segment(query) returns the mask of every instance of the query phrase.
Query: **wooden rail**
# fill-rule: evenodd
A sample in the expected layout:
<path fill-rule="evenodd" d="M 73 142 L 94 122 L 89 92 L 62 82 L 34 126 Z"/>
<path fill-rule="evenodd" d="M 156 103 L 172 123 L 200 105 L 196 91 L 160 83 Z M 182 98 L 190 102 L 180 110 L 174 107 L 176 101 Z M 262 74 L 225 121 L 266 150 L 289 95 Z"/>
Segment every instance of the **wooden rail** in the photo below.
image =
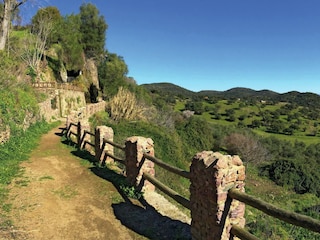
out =
<path fill-rule="evenodd" d="M 79 124 L 71 123 L 70 122 L 70 126 L 74 126 L 77 127 L 78 125 Z"/>
<path fill-rule="evenodd" d="M 95 144 L 92 143 L 88 141 L 84 141 L 84 148 L 86 144 L 91 145 L 89 146 L 95 147 Z"/>
<path fill-rule="evenodd" d="M 125 165 L 125 160 L 123 159 L 121 159 L 107 152 L 105 152 L 105 155 L 110 157 L 116 161 L 120 163 Z"/>
<path fill-rule="evenodd" d="M 173 173 L 185 178 L 190 179 L 190 172 L 188 172 L 179 168 L 172 166 L 162 161 L 161 160 L 146 153 L 144 153 L 143 156 L 147 159 L 148 159 L 156 164 L 161 167 Z"/>
<path fill-rule="evenodd" d="M 190 201 L 179 194 L 173 190 L 162 183 L 158 180 L 147 173 L 143 173 L 143 178 L 144 178 L 149 181 L 163 192 L 169 196 L 180 204 L 188 209 L 190 209 Z"/>
<path fill-rule="evenodd" d="M 259 238 L 258 238 L 252 234 L 240 227 L 236 225 L 233 225 L 231 229 L 231 234 L 238 237 L 242 240 L 259 240 Z"/>
<path fill-rule="evenodd" d="M 95 135 L 95 134 L 90 132 L 86 130 L 85 129 L 84 134 L 88 134 L 94 137 Z"/>
<path fill-rule="evenodd" d="M 317 220 L 307 216 L 284 210 L 266 202 L 244 193 L 239 191 L 238 190 L 233 188 L 233 189 L 229 190 L 229 196 L 234 199 L 238 200 L 255 208 L 260 210 L 265 213 L 271 216 L 279 219 L 285 222 L 316 232 L 320 233 L 320 221 Z"/>
<path fill-rule="evenodd" d="M 103 142 L 111 145 L 115 147 L 124 151 L 125 150 L 125 146 L 118 144 L 106 139 L 102 140 L 105 141 Z"/>

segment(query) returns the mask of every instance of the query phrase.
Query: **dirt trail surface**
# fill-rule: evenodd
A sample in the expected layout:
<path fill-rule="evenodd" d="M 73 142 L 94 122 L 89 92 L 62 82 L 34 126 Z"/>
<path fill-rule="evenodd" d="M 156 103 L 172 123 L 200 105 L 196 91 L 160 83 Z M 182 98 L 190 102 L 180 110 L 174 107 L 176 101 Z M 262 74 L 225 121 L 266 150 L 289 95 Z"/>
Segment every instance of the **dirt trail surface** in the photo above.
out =
<path fill-rule="evenodd" d="M 122 196 L 112 182 L 111 175 L 105 175 L 101 169 L 93 167 L 73 154 L 73 149 L 61 143 L 60 130 L 57 128 L 42 137 L 40 144 L 32 153 L 30 159 L 21 165 L 25 172 L 11 184 L 10 197 L 9 201 L 12 205 L 11 217 L 14 227 L 8 232 L 0 234 L 0 239 L 28 239 L 32 240 L 61 239 L 161 239 L 190 239 L 190 219 L 180 212 L 165 199 L 156 193 L 146 194 L 144 201 L 131 201 Z"/>

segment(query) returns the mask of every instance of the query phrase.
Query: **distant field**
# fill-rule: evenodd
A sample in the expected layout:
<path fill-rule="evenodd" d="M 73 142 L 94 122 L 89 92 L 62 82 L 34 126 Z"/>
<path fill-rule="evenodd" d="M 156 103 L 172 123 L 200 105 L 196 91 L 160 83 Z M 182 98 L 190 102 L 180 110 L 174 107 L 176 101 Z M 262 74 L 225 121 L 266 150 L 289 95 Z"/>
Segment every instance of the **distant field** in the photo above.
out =
<path fill-rule="evenodd" d="M 320 143 L 320 138 L 317 136 L 302 136 L 292 135 L 292 136 L 281 134 L 270 133 L 259 130 L 252 130 L 256 133 L 261 136 L 266 137 L 270 137 L 272 136 L 277 138 L 281 140 L 284 140 L 289 141 L 293 143 L 296 141 L 300 141 L 305 143 L 307 145 L 313 144 Z"/>
<path fill-rule="evenodd" d="M 286 103 L 277 103 L 273 105 L 270 105 L 259 103 L 252 105 L 245 104 L 240 101 L 234 101 L 220 100 L 213 104 L 206 101 L 202 101 L 202 114 L 198 115 L 211 123 L 227 126 L 233 126 L 250 127 L 254 121 L 259 123 L 263 123 L 263 118 L 267 119 L 271 122 L 270 125 L 275 124 L 274 131 L 267 130 L 268 126 L 261 126 L 252 128 L 253 131 L 261 136 L 267 137 L 272 136 L 282 140 L 286 140 L 292 142 L 301 141 L 308 145 L 318 143 L 320 142 L 320 119 L 308 119 L 304 114 L 300 113 L 302 107 L 297 106 L 291 110 L 284 109 Z M 185 105 L 187 101 L 177 101 L 174 107 L 175 111 L 181 111 L 185 109 Z"/>

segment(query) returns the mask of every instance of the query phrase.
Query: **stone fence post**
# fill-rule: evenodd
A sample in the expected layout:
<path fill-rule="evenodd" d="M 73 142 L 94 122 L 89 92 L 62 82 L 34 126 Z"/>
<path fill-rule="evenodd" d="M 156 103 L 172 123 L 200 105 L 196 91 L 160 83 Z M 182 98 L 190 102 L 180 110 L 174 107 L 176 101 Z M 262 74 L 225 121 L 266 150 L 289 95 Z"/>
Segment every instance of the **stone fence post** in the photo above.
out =
<path fill-rule="evenodd" d="M 88 151 L 92 150 L 91 149 L 89 145 L 85 144 L 85 142 L 87 142 L 91 143 L 91 136 L 89 134 L 85 134 L 85 130 L 86 131 L 90 132 L 90 125 L 88 121 L 80 120 L 78 124 L 80 123 L 81 124 L 80 137 L 81 135 L 79 148 L 81 149 L 83 148 L 87 150 Z"/>
<path fill-rule="evenodd" d="M 142 137 L 135 136 L 127 138 L 125 145 L 125 154 L 126 176 L 128 180 L 131 185 L 136 187 L 141 190 L 148 191 L 154 191 L 155 187 L 149 182 L 143 180 L 142 176 L 144 171 L 145 172 L 153 176 L 155 175 L 154 166 L 153 162 L 143 157 L 143 153 L 147 153 L 152 156 L 154 156 L 154 144 L 152 139 Z"/>
<path fill-rule="evenodd" d="M 198 240 L 203 239 L 219 240 L 230 239 L 230 231 L 233 223 L 244 228 L 245 221 L 244 216 L 245 204 L 238 201 L 228 198 L 228 190 L 235 187 L 244 193 L 245 168 L 241 160 L 238 156 L 223 155 L 217 152 L 207 151 L 203 151 L 194 156 L 190 170 L 190 178 L 191 183 L 190 188 L 191 218 L 192 217 L 191 229 L 192 239 Z"/>
<path fill-rule="evenodd" d="M 102 165 L 106 163 L 112 163 L 114 162 L 113 158 L 110 157 L 105 155 L 104 153 L 108 153 L 112 155 L 114 155 L 114 148 L 113 146 L 109 144 L 105 144 L 103 140 L 105 139 L 113 142 L 114 136 L 114 132 L 112 128 L 111 127 L 103 126 L 97 126 L 95 132 L 95 156 L 98 163 L 99 161 Z"/>

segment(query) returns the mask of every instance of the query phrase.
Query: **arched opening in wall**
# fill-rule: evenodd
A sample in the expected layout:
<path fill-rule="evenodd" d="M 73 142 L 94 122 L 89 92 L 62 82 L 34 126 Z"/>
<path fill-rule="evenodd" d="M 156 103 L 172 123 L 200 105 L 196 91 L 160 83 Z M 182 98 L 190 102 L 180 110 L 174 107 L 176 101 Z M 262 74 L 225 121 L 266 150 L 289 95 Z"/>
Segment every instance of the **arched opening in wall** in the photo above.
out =
<path fill-rule="evenodd" d="M 67 82 L 71 82 L 75 79 L 82 74 L 81 70 L 67 70 Z"/>

